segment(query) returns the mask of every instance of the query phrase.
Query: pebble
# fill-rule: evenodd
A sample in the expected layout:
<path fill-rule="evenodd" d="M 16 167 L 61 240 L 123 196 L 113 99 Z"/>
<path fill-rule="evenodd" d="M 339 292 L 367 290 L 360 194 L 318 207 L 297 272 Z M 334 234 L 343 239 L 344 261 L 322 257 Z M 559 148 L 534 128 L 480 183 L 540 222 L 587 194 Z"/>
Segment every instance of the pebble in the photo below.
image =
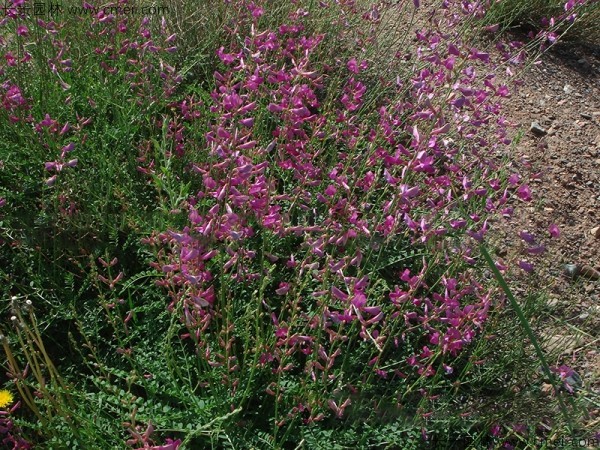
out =
<path fill-rule="evenodd" d="M 567 84 L 565 86 L 564 84 L 563 90 L 567 95 L 571 94 L 574 90 L 574 89 L 571 85 Z"/>
<path fill-rule="evenodd" d="M 586 113 L 580 113 L 581 117 L 587 120 L 592 120 L 593 118 L 594 117 L 590 114 Z"/>
<path fill-rule="evenodd" d="M 577 336 L 556 334 L 555 332 L 548 331 L 542 333 L 542 346 L 549 352 L 555 353 L 556 352 L 560 352 L 560 354 L 570 354 L 583 343 L 583 339 Z"/>
<path fill-rule="evenodd" d="M 596 239 L 600 239 L 600 226 L 598 226 L 590 230 L 592 237 L 594 237 Z"/>
<path fill-rule="evenodd" d="M 591 295 L 595 290 L 595 285 L 591 283 L 585 286 L 584 290 L 587 295 Z"/>
<path fill-rule="evenodd" d="M 551 309 L 556 309 L 559 305 L 560 307 L 560 301 L 556 298 L 551 298 L 547 300 L 546 305 L 547 307 Z"/>
<path fill-rule="evenodd" d="M 596 280 L 600 279 L 600 272 L 590 266 L 586 265 L 581 266 L 574 264 L 566 264 L 563 268 L 564 274 L 568 277 L 574 279 L 580 277 L 585 278 L 591 280 Z"/>
<path fill-rule="evenodd" d="M 543 136 L 547 134 L 547 133 L 546 129 L 541 126 L 538 122 L 535 121 L 531 123 L 530 131 L 535 135 L 538 136 Z"/>
<path fill-rule="evenodd" d="M 600 278 L 600 272 L 589 266 L 585 265 L 580 267 L 579 276 L 592 280 L 599 280 Z"/>
<path fill-rule="evenodd" d="M 566 264 L 563 269 L 566 276 L 573 279 L 577 277 L 579 273 L 580 269 L 578 265 L 572 264 Z"/>

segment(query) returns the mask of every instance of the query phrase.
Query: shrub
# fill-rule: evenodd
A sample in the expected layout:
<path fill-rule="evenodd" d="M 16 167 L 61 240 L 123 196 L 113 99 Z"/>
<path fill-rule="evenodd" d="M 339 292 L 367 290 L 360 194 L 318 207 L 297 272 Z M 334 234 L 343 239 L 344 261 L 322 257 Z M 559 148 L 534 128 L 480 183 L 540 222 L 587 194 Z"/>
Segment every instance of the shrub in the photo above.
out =
<path fill-rule="evenodd" d="M 2 270 L 5 310 L 14 323 L 3 342 L 9 376 L 26 408 L 16 425 L 25 440 L 56 448 L 88 448 L 93 441 L 101 448 L 291 447 L 303 442 L 314 448 L 329 440 L 355 446 L 445 445 L 445 433 L 492 443 L 488 425 L 498 416 L 479 414 L 465 391 L 493 374 L 480 367 L 490 357 L 483 337 L 493 334 L 504 301 L 478 251 L 496 215 L 510 216 L 515 205 L 532 199 L 525 174 L 503 154 L 512 141 L 502 107 L 512 88 L 493 74 L 502 66 L 515 67 L 527 57 L 525 46 L 498 43 L 498 54 L 476 48 L 469 27 L 485 16 L 477 2 L 442 2 L 426 21 L 416 23 L 418 2 L 289 2 L 273 8 L 269 1 L 234 0 L 200 5 L 175 4 L 176 20 L 131 17 L 87 5 L 63 22 L 32 20 L 16 1 L 3 23 L 2 111 Z M 497 261 L 502 273 L 531 263 Z M 532 256 L 544 249 L 532 236 L 525 237 Z M 412 17 L 393 30 L 389 17 Z M 122 0 L 106 8 L 129 5 Z M 414 46 L 405 37 L 414 31 Z"/>

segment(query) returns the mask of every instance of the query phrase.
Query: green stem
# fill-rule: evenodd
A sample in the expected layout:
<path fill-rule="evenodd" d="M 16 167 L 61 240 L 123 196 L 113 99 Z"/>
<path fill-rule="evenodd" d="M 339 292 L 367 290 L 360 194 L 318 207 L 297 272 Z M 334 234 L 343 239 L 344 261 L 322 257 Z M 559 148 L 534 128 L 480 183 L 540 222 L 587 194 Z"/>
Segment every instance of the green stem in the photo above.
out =
<path fill-rule="evenodd" d="M 512 293 L 509 287 L 491 257 L 485 246 L 481 243 L 480 250 L 499 284 L 507 296 L 521 324 L 532 344 L 541 363 L 544 374 L 551 382 L 555 389 L 561 412 L 568 426 L 570 434 L 573 430 L 573 425 L 560 391 L 556 378 L 551 371 L 542 349 L 521 308 Z"/>

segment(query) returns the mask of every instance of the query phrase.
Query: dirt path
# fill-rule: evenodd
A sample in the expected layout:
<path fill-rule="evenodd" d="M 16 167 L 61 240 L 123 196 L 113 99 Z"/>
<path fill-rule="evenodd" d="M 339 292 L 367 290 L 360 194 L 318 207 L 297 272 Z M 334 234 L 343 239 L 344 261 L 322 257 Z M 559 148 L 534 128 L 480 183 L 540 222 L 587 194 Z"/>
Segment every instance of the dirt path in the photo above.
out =
<path fill-rule="evenodd" d="M 600 409 L 600 281 L 582 276 L 570 277 L 565 271 L 566 266 L 571 274 L 577 265 L 600 269 L 600 211 L 600 46 L 586 46 L 562 43 L 556 46 L 541 58 L 541 64 L 534 66 L 522 75 L 523 85 L 508 103 L 504 112 L 510 120 L 519 124 L 524 134 L 516 146 L 514 157 L 530 161 L 532 173 L 540 173 L 540 180 L 532 185 L 534 201 L 518 210 L 510 223 L 511 232 L 506 232 L 500 245 L 509 255 L 517 253 L 523 245 L 514 231 L 526 230 L 541 238 L 547 246 L 547 252 L 536 260 L 536 274 L 529 278 L 531 288 L 539 287 L 549 293 L 545 310 L 540 312 L 543 325 L 537 330 L 551 356 L 550 364 L 571 366 L 580 375 L 592 398 L 586 427 L 591 432 L 599 432 Z M 549 239 L 548 225 L 552 223 L 558 226 L 561 232 L 559 239 Z M 536 121 L 543 130 L 531 130 L 531 123 Z"/>

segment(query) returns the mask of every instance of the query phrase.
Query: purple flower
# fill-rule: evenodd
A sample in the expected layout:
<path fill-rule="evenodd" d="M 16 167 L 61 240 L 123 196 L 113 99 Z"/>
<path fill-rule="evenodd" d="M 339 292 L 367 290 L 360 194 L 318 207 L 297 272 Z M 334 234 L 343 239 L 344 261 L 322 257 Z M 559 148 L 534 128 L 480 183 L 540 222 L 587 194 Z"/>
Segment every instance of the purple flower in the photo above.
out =
<path fill-rule="evenodd" d="M 529 244 L 535 244 L 535 238 L 532 234 L 525 230 L 519 232 L 519 236 L 520 236 L 522 240 Z"/>
<path fill-rule="evenodd" d="M 495 437 L 499 437 L 500 436 L 501 428 L 499 424 L 496 424 L 491 427 L 490 434 Z"/>
<path fill-rule="evenodd" d="M 348 70 L 353 73 L 357 74 L 359 73 L 358 66 L 357 62 L 355 58 L 353 58 L 348 61 L 347 66 Z"/>
<path fill-rule="evenodd" d="M 536 245 L 538 246 L 531 247 L 527 249 L 527 253 L 534 255 L 539 255 L 545 252 L 545 250 L 546 250 L 544 245 Z"/>
<path fill-rule="evenodd" d="M 524 260 L 520 260 L 518 263 L 518 266 L 526 272 L 529 273 L 533 272 L 534 267 L 533 266 L 532 264 Z"/>
<path fill-rule="evenodd" d="M 550 224 L 549 227 L 549 232 L 551 237 L 554 238 L 559 238 L 560 236 L 560 231 L 557 225 L 555 224 Z"/>
<path fill-rule="evenodd" d="M 345 293 L 341 291 L 341 290 L 334 286 L 332 286 L 331 291 L 334 296 L 335 297 L 340 300 L 345 301 L 349 300 L 348 299 L 348 294 Z"/>
<path fill-rule="evenodd" d="M 520 199 L 527 202 L 532 200 L 531 191 L 528 185 L 526 184 L 522 184 L 517 190 L 517 194 Z"/>
<path fill-rule="evenodd" d="M 223 62 L 224 63 L 228 65 L 232 64 L 235 60 L 236 56 L 224 52 L 224 47 L 220 47 L 217 51 L 218 56 Z"/>
<path fill-rule="evenodd" d="M 72 151 L 75 147 L 75 143 L 71 142 L 63 147 L 62 148 L 61 150 L 63 154 L 65 154 Z"/>
<path fill-rule="evenodd" d="M 514 173 L 512 174 L 511 174 L 508 180 L 509 183 L 514 186 L 514 185 L 518 184 L 520 180 L 520 176 L 518 174 Z"/>
<path fill-rule="evenodd" d="M 289 291 L 291 286 L 290 283 L 282 282 L 280 283 L 280 287 L 275 291 L 277 295 L 284 295 Z"/>
<path fill-rule="evenodd" d="M 45 118 L 38 124 L 44 127 L 48 127 L 52 126 L 55 122 L 50 116 L 51 115 L 47 114 L 46 113 Z"/>

